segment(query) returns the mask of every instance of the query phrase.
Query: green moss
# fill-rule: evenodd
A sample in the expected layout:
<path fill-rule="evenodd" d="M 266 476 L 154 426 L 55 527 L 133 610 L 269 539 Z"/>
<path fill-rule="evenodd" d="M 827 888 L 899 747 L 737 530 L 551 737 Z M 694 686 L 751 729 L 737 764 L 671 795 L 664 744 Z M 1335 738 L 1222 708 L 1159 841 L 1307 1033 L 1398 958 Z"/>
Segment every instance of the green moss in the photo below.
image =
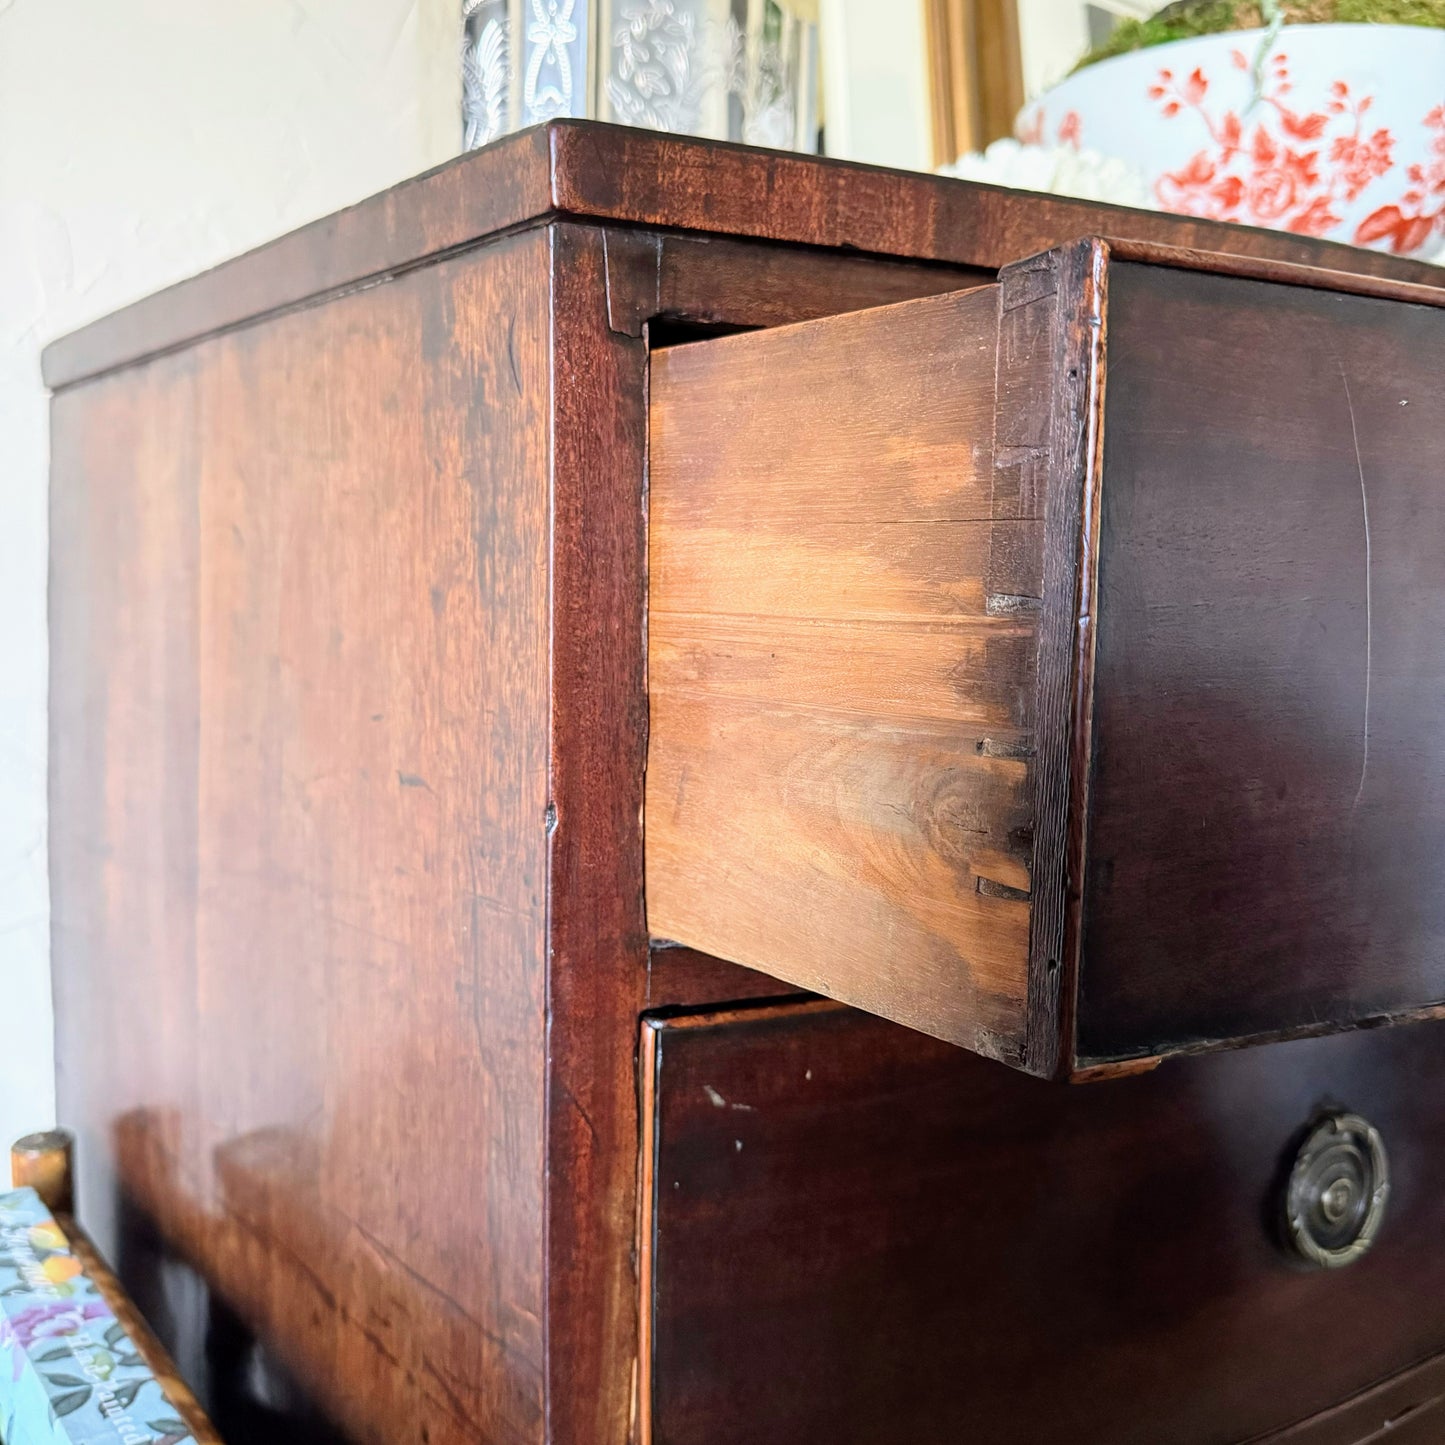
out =
<path fill-rule="evenodd" d="M 1337 0 L 1334 18 L 1339 23 L 1373 23 L 1430 26 L 1445 29 L 1445 0 Z"/>
<path fill-rule="evenodd" d="M 1075 69 L 1118 55 L 1195 36 L 1262 27 L 1266 22 L 1258 0 L 1177 0 L 1149 18 L 1123 21 L 1104 44 L 1089 52 Z M 1445 28 L 1445 0 L 1300 0 L 1282 6 L 1286 24 L 1327 23 L 1370 23 L 1418 25 Z"/>

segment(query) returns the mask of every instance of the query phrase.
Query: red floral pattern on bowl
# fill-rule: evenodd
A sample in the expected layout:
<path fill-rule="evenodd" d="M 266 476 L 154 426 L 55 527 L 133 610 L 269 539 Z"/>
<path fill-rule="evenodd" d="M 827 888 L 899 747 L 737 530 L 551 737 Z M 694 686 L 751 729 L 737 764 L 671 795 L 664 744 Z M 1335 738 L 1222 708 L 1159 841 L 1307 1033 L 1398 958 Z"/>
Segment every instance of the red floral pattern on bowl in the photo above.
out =
<path fill-rule="evenodd" d="M 1260 64 L 1261 31 L 1209 36 L 1140 51 L 1087 68 L 1054 88 L 1020 118 L 1020 139 L 1091 146 L 1139 166 L 1164 210 L 1352 242 L 1411 256 L 1445 251 L 1445 32 L 1418 27 L 1321 25 L 1286 27 Z"/>

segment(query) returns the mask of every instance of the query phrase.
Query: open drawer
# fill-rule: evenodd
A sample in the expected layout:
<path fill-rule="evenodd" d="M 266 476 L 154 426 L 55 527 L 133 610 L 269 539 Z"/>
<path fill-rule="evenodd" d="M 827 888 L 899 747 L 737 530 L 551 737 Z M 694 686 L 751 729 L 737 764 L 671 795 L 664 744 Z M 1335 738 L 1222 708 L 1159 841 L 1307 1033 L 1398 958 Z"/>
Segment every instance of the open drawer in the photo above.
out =
<path fill-rule="evenodd" d="M 1445 995 L 1445 309 L 1430 288 L 1090 240 L 1014 265 L 984 288 L 658 351 L 651 376 L 649 679 L 651 717 L 646 804 L 647 908 L 653 931 L 1044 1075 L 1082 1076 L 1189 1050 L 1440 1012 Z"/>

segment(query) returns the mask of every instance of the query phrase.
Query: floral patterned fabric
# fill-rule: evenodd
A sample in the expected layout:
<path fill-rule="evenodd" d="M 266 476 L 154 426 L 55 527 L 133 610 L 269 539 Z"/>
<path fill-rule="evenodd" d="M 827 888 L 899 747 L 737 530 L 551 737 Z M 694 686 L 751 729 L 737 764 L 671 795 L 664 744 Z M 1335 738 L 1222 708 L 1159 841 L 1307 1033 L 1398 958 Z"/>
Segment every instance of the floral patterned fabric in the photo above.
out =
<path fill-rule="evenodd" d="M 32 1189 L 0 1194 L 0 1445 L 172 1445 L 193 1440 L 118 1321 L 71 1252 L 68 1241 Z"/>

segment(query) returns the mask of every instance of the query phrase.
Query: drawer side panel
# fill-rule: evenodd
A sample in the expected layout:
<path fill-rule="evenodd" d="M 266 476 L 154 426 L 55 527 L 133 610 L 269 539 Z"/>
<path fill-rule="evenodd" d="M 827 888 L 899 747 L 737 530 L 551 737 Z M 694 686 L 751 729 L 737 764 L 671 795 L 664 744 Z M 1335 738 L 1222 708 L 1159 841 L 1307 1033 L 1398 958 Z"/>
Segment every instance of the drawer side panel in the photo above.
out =
<path fill-rule="evenodd" d="M 648 916 L 651 931 L 1016 1062 L 1022 1058 L 1030 922 L 1033 716 L 1043 537 L 1041 498 L 1013 475 L 1001 486 L 993 463 L 999 291 L 992 287 L 658 352 L 651 379 L 649 683 L 651 713 L 646 822 Z"/>

